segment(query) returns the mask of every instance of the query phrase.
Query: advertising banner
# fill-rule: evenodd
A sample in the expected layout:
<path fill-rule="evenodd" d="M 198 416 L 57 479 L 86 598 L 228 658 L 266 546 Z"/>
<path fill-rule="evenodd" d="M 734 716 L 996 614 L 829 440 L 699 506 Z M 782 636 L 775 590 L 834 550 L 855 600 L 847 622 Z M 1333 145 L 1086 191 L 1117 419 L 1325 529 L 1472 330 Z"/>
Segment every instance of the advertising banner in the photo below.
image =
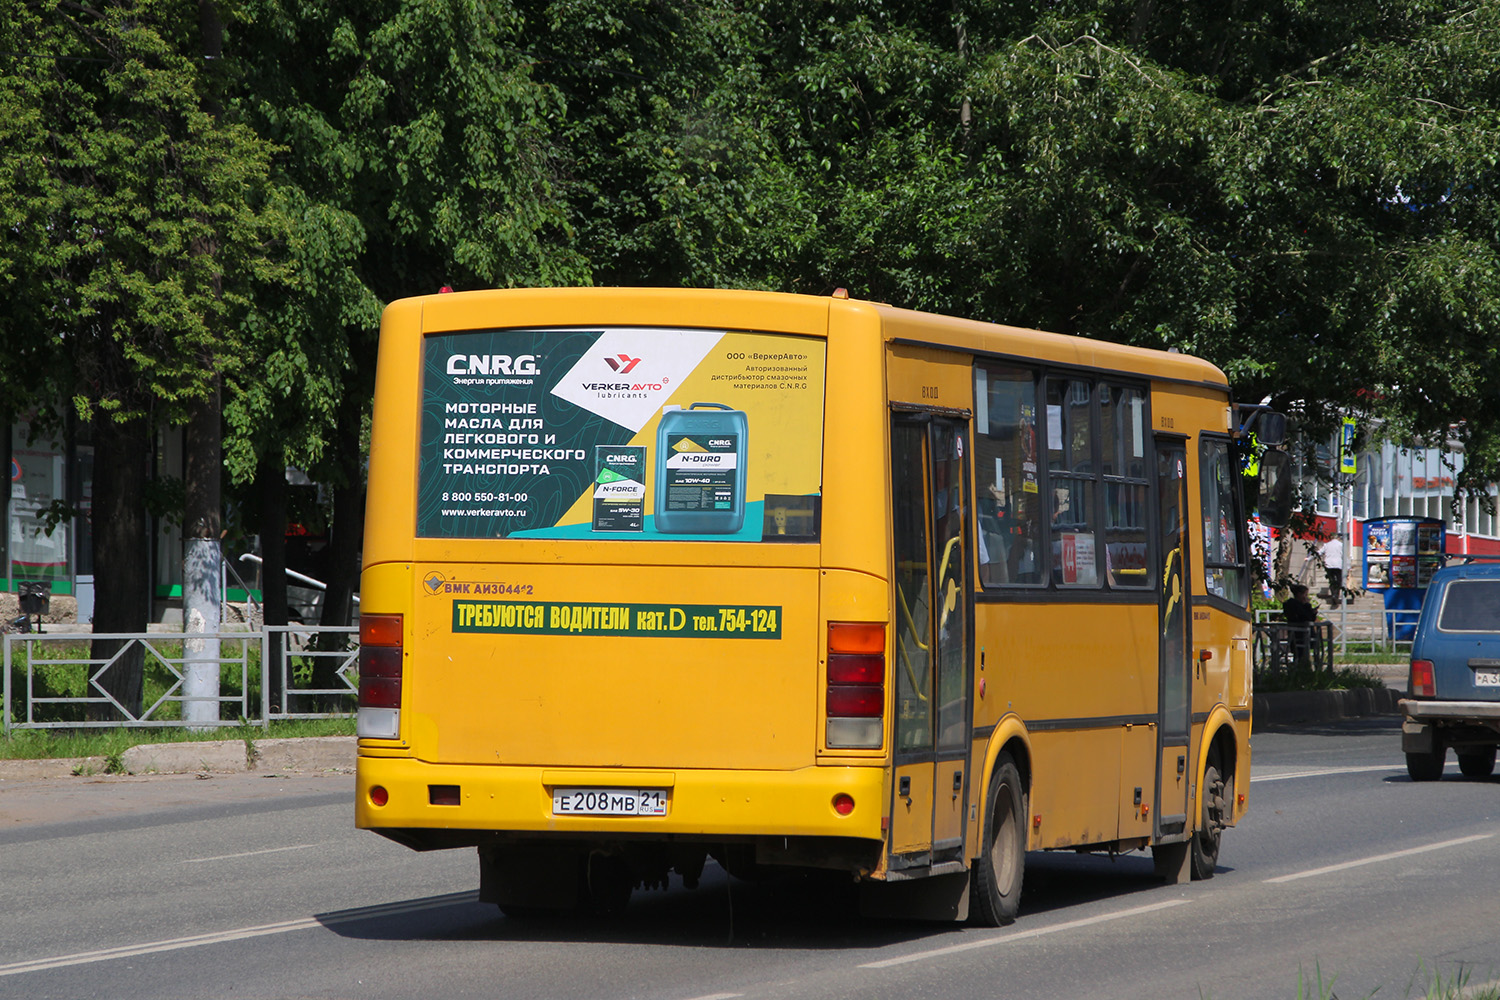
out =
<path fill-rule="evenodd" d="M 420 537 L 759 541 L 770 534 L 788 540 L 814 540 L 818 532 L 826 345 L 819 339 L 767 333 L 669 328 L 492 329 L 429 336 L 424 341 L 417 531 Z"/>

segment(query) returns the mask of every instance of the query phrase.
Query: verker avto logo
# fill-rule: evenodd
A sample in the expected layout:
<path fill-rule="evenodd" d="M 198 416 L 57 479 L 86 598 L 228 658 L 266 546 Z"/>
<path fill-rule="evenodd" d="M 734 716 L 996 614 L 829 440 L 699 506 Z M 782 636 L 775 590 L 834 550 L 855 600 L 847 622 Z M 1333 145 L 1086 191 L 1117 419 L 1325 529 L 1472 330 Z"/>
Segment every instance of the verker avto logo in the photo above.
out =
<path fill-rule="evenodd" d="M 621 375 L 628 374 L 642 359 L 638 357 L 633 358 L 623 352 L 615 356 L 603 358 L 613 371 Z"/>
<path fill-rule="evenodd" d="M 447 359 L 446 372 L 451 375 L 487 375 L 512 376 L 535 375 L 539 374 L 536 356 L 530 355 L 509 356 L 505 355 L 475 355 L 453 354 Z"/>

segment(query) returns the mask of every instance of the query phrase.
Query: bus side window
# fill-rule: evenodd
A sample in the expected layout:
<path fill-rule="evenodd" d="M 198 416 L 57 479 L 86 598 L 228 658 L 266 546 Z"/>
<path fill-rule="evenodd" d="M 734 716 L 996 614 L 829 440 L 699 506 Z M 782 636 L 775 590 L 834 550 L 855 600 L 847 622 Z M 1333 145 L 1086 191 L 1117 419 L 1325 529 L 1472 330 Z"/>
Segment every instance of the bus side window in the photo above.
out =
<path fill-rule="evenodd" d="M 1050 376 L 1046 381 L 1046 451 L 1052 497 L 1050 544 L 1052 582 L 1061 587 L 1100 587 L 1100 521 L 1097 509 L 1097 462 L 1093 429 L 1094 388 L 1090 380 Z"/>
<path fill-rule="evenodd" d="M 1248 602 L 1249 588 L 1244 544 L 1245 522 L 1236 510 L 1240 493 L 1238 468 L 1229 440 L 1206 437 L 1202 440 L 1200 456 L 1201 500 L 1203 523 L 1205 585 L 1209 593 L 1242 607 Z"/>
<path fill-rule="evenodd" d="M 1036 370 L 979 361 L 975 367 L 975 392 L 976 406 L 974 475 L 976 494 L 977 545 L 981 585 L 987 588 L 1044 584 L 1041 542 L 1043 524 L 1052 512 L 1043 510 L 1038 467 Z"/>
<path fill-rule="evenodd" d="M 1101 465 L 1104 483 L 1104 533 L 1107 576 L 1110 588 L 1143 589 L 1152 586 L 1152 566 L 1147 554 L 1148 543 L 1146 437 L 1145 392 L 1140 388 L 1101 384 L 1098 395 L 1100 402 Z"/>

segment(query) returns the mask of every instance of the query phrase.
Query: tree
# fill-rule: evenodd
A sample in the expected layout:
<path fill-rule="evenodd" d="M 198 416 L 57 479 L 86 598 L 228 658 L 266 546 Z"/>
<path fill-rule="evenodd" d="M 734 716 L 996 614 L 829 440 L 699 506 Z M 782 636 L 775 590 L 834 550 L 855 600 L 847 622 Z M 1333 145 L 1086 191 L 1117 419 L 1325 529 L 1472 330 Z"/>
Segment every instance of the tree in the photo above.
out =
<path fill-rule="evenodd" d="M 89 7 L 49 0 L 8 7 L 6 40 L 29 58 L 9 60 L 0 92 L 39 132 L 22 146 L 23 167 L 7 221 L 22 253 L 0 274 L 21 303 L 8 322 L 24 318 L 49 378 L 49 397 L 72 406 L 95 435 L 95 632 L 144 632 L 150 601 L 144 492 L 152 429 L 161 424 L 182 424 L 196 402 L 208 397 L 219 373 L 232 370 L 240 357 L 236 318 L 248 305 L 246 290 L 252 277 L 266 278 L 276 269 L 267 252 L 281 221 L 262 201 L 271 148 L 242 125 L 218 120 L 204 110 L 215 81 L 202 56 L 197 3 L 168 0 Z M 141 711 L 141 664 L 138 648 L 120 658 L 103 676 L 104 689 L 131 715 Z M 120 651 L 118 641 L 99 639 L 92 656 L 107 659 Z"/>
<path fill-rule="evenodd" d="M 1500 366 L 1495 365 L 1500 299 L 1496 158 L 1500 143 L 1500 82 L 1491 57 L 1500 41 L 1500 11 L 1492 6 L 1370 1 L 1334 5 L 1101 2 L 926 5 L 850 0 L 818 6 L 767 3 L 759 8 L 778 45 L 762 45 L 759 77 L 779 85 L 783 112 L 771 118 L 782 154 L 797 159 L 820 237 L 806 241 L 804 284 L 836 283 L 902 304 L 1201 354 L 1225 368 L 1241 397 L 1297 409 L 1307 429 L 1321 437 L 1344 410 L 1371 413 L 1414 436 L 1443 437 L 1455 426 L 1468 451 L 1463 484 L 1478 489 L 1500 477 L 1500 426 L 1476 417 L 1500 403 Z"/>
<path fill-rule="evenodd" d="M 455 0 L 419 5 L 383 0 L 337 5 L 305 0 L 259 0 L 246 6 L 246 21 L 230 31 L 229 43 L 246 69 L 235 107 L 284 150 L 275 159 L 276 188 L 298 223 L 292 247 L 297 272 L 293 284 L 265 297 L 255 327 L 264 378 L 236 380 L 231 391 L 229 465 L 237 477 L 278 464 L 261 458 L 278 452 L 333 488 L 332 559 L 327 564 L 324 624 L 346 624 L 358 577 L 364 494 L 362 435 L 372 396 L 379 311 L 390 299 L 452 287 L 565 283 L 586 279 L 587 271 L 569 246 L 561 202 L 556 196 L 547 120 L 562 111 L 555 92 L 536 81 L 522 48 L 521 21 L 509 6 Z M 314 687 L 334 686 L 327 674 L 314 677 Z"/>

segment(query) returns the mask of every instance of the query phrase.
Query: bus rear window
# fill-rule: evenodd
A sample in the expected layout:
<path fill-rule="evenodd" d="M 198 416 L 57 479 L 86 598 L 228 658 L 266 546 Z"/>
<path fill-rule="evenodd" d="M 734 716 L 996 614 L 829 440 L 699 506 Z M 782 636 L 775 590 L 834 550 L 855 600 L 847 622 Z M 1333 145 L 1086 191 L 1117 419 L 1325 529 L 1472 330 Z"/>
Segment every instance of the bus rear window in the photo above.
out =
<path fill-rule="evenodd" d="M 646 540 L 817 541 L 820 523 L 825 341 L 770 333 L 702 329 L 601 328 L 493 329 L 428 335 L 424 340 L 416 534 L 423 537 Z"/>

